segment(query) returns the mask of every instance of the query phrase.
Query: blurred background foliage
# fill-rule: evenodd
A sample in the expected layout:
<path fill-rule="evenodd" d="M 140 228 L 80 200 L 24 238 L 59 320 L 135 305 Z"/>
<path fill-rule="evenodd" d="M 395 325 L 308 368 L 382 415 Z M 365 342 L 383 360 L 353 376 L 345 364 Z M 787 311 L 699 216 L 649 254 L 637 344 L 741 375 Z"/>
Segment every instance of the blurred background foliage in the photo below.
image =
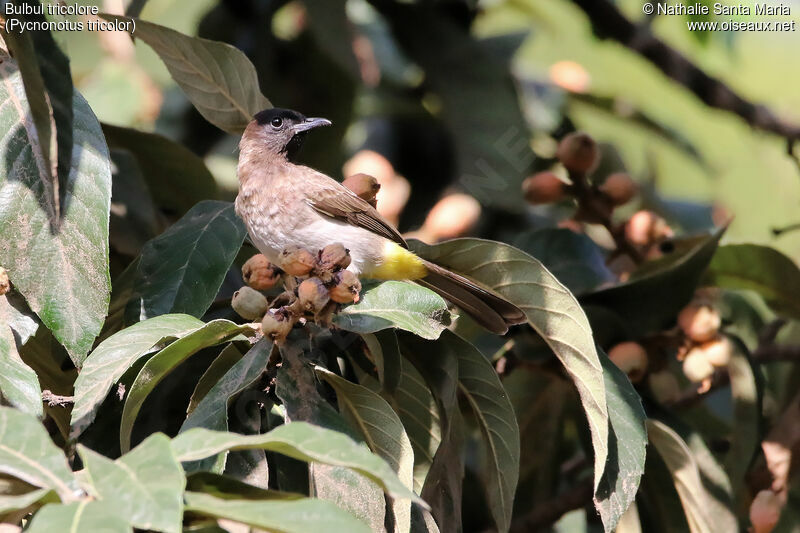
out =
<path fill-rule="evenodd" d="M 686 88 L 670 80 L 644 58 L 614 42 L 597 40 L 584 13 L 568 0 L 513 0 L 476 2 L 437 2 L 436 9 L 456 27 L 468 31 L 492 61 L 510 61 L 526 118 L 534 134 L 533 148 L 543 157 L 553 152 L 547 135 L 566 115 L 576 126 L 615 146 L 635 179 L 655 181 L 657 193 L 665 199 L 723 208 L 736 216 L 728 232 L 729 239 L 768 243 L 796 258 L 800 252 L 800 233 L 788 233 L 776 238 L 771 229 L 795 223 L 800 190 L 799 170 L 787 156 L 783 139 L 754 129 L 735 115 L 706 106 Z M 444 117 L 446 127 L 484 118 L 484 113 L 505 113 L 501 108 L 487 109 L 480 104 L 496 99 L 502 88 L 483 86 L 483 94 L 440 94 L 434 65 L 427 78 L 418 67 L 421 57 L 408 57 L 414 46 L 441 47 L 448 33 L 434 33 L 435 42 L 398 47 L 383 16 L 367 0 L 347 0 L 343 14 L 339 2 L 246 0 L 218 1 L 151 0 L 145 4 L 141 17 L 188 34 L 230 42 L 247 53 L 258 69 L 262 90 L 274 104 L 333 118 L 336 127 L 309 139 L 305 160 L 338 177 L 343 160 L 365 144 L 385 154 L 412 184 L 411 205 L 401 221 L 404 231 L 419 225 L 425 211 L 453 178 L 454 168 L 447 161 L 448 146 L 438 117 Z M 219 196 L 228 200 L 235 195 L 236 140 L 207 125 L 193 110 L 154 52 L 141 42 L 131 51 L 126 35 L 94 32 L 63 33 L 56 37 L 70 57 L 76 84 L 102 122 L 154 131 L 180 141 L 204 156 L 220 187 Z M 685 16 L 656 16 L 650 22 L 653 33 L 750 101 L 763 103 L 788 121 L 800 121 L 800 70 L 792 67 L 800 40 L 799 32 L 688 32 Z M 623 0 L 616 3 L 632 21 L 644 21 L 640 0 Z M 670 211 L 672 222 L 698 229 L 694 220 L 675 220 L 699 212 L 682 203 Z M 473 104 L 450 111 L 441 108 L 443 99 Z M 94 3 L 108 11 L 119 11 L 121 0 Z M 449 82 L 479 71 L 442 73 Z M 402 5 L 412 19 L 421 5 Z M 449 83 L 449 92 L 466 92 L 465 85 Z M 350 31 L 356 39 L 356 55 L 346 40 Z M 424 29 L 411 24 L 408 30 L 424 36 Z M 660 132 L 639 118 L 654 122 Z M 480 135 L 473 129 L 463 135 Z"/>

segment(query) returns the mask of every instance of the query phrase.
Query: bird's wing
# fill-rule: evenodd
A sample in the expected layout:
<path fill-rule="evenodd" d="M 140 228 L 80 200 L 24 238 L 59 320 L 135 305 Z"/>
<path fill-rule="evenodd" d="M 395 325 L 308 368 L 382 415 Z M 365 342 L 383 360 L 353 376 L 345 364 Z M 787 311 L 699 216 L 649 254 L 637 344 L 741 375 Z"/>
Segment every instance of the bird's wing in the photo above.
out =
<path fill-rule="evenodd" d="M 323 214 L 368 230 L 407 247 L 406 243 L 401 234 L 367 202 L 348 189 L 329 177 L 314 171 L 313 176 L 309 176 L 316 186 L 313 194 L 309 194 L 307 201 L 314 209 Z"/>

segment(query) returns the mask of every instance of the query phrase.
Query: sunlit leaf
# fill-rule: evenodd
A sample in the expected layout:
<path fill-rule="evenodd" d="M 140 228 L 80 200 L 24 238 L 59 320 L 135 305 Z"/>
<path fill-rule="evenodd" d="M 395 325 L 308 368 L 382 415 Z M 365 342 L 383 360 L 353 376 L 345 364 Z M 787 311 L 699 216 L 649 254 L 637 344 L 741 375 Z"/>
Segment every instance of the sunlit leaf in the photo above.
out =
<path fill-rule="evenodd" d="M 85 532 L 98 531 L 105 533 L 132 533 L 133 529 L 123 518 L 115 514 L 102 502 L 87 500 L 64 505 L 58 504 L 50 504 L 45 506 L 35 514 L 25 532 L 38 533 L 51 533 L 55 531 Z"/>
<path fill-rule="evenodd" d="M 41 394 L 41 388 L 37 374 L 23 361 L 18 352 L 14 332 L 11 325 L 12 317 L 16 313 L 4 294 L 0 299 L 0 397 L 13 406 L 34 416 L 41 417 L 43 413 Z"/>

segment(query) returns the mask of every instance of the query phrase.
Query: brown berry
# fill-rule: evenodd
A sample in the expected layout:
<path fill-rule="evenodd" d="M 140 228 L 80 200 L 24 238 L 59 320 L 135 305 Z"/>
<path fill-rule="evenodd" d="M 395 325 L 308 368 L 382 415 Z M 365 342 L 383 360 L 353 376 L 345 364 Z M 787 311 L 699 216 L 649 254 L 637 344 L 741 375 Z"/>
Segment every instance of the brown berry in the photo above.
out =
<path fill-rule="evenodd" d="M 685 376 L 691 381 L 695 383 L 700 383 L 710 378 L 714 372 L 714 368 L 707 358 L 704 352 L 698 348 L 692 348 L 685 357 L 683 361 L 683 371 Z"/>
<path fill-rule="evenodd" d="M 359 301 L 359 293 L 361 289 L 361 284 L 357 276 L 352 271 L 344 270 L 336 275 L 336 284 L 330 290 L 330 297 L 334 302 L 345 304 Z"/>
<path fill-rule="evenodd" d="M 9 292 L 10 288 L 10 281 L 6 270 L 2 267 L 0 267 L 0 295 L 3 295 Z"/>
<path fill-rule="evenodd" d="M 635 213 L 627 222 L 624 229 L 627 240 L 634 244 L 642 246 L 647 246 L 664 239 L 673 236 L 673 232 L 664 219 L 650 211 L 641 210 Z"/>
<path fill-rule="evenodd" d="M 589 173 L 595 169 L 599 163 L 600 155 L 599 149 L 594 139 L 588 134 L 581 132 L 573 132 L 562 139 L 558 146 L 556 153 L 557 157 L 568 171 L 579 173 Z"/>
<path fill-rule="evenodd" d="M 599 188 L 600 192 L 608 198 L 614 206 L 620 206 L 625 204 L 631 200 L 636 194 L 638 190 L 638 186 L 627 173 L 621 172 L 617 172 L 609 175 Z"/>
<path fill-rule="evenodd" d="M 565 193 L 565 184 L 553 172 L 545 171 L 533 175 L 525 179 L 522 186 L 524 197 L 530 203 L 536 205 L 556 202 L 562 199 Z"/>
<path fill-rule="evenodd" d="M 474 197 L 461 193 L 454 193 L 446 196 L 439 200 L 430 211 L 425 220 L 422 232 L 428 235 L 435 241 L 450 239 L 462 236 L 471 230 L 479 220 L 481 213 L 481 205 Z"/>
<path fill-rule="evenodd" d="M 608 355 L 612 362 L 629 377 L 630 381 L 634 383 L 640 381 L 645 374 L 648 364 L 648 357 L 645 349 L 639 344 L 635 342 L 624 342 L 614 346 L 609 352 Z"/>
<path fill-rule="evenodd" d="M 310 278 L 303 281 L 298 288 L 298 300 L 302 310 L 313 313 L 317 313 L 327 304 L 330 299 L 328 290 L 319 278 Z"/>
<path fill-rule="evenodd" d="M 761 490 L 755 497 L 749 509 L 749 516 L 752 526 L 753 533 L 771 533 L 778 523 L 783 505 L 779 496 L 774 492 L 770 490 Z"/>
<path fill-rule="evenodd" d="M 693 341 L 700 343 L 708 341 L 712 339 L 716 336 L 721 324 L 721 319 L 719 313 L 709 305 L 693 303 L 682 309 L 678 316 L 678 325 L 687 337 Z"/>
<path fill-rule="evenodd" d="M 290 314 L 281 309 L 272 309 L 267 311 L 262 320 L 262 333 L 268 338 L 278 343 L 282 343 L 286 338 L 290 332 L 294 324 L 294 319 Z"/>
<path fill-rule="evenodd" d="M 242 267 L 242 275 L 245 282 L 252 288 L 258 290 L 266 290 L 271 288 L 276 284 L 280 277 L 280 272 L 278 268 L 269 262 L 263 254 L 256 254 L 246 261 Z"/>
<path fill-rule="evenodd" d="M 368 202 L 375 208 L 377 204 L 376 196 L 381 187 L 376 178 L 367 174 L 359 173 L 348 177 L 341 183 L 347 188 L 361 198 Z"/>
<path fill-rule="evenodd" d="M 680 394 L 680 386 L 675 376 L 671 373 L 667 371 L 652 372 L 648 376 L 648 384 L 653 395 L 657 401 L 664 403 L 676 400 Z"/>
<path fill-rule="evenodd" d="M 243 286 L 233 294 L 231 304 L 236 313 L 248 320 L 254 320 L 261 319 L 265 313 L 268 307 L 268 302 L 265 296 L 256 290 L 247 286 Z"/>
<path fill-rule="evenodd" d="M 702 350 L 707 360 L 715 367 L 726 367 L 730 362 L 733 352 L 733 346 L 728 338 L 720 335 L 719 337 L 704 343 L 699 346 L 698 349 Z"/>
<path fill-rule="evenodd" d="M 318 269 L 322 271 L 335 272 L 347 268 L 351 262 L 351 258 L 349 254 L 349 250 L 344 247 L 341 243 L 335 243 L 325 247 L 320 253 L 318 264 Z"/>
<path fill-rule="evenodd" d="M 314 254 L 303 248 L 294 246 L 284 250 L 281 254 L 279 259 L 281 268 L 290 275 L 295 276 L 305 276 L 309 274 L 317 263 Z"/>

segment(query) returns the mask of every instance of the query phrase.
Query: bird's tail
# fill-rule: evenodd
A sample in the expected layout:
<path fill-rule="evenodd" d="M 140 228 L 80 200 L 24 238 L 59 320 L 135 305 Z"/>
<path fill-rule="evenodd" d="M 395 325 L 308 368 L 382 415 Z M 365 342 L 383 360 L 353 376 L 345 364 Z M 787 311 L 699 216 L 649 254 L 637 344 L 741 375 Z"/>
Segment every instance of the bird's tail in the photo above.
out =
<path fill-rule="evenodd" d="M 515 305 L 496 294 L 470 280 L 463 276 L 428 261 L 423 262 L 429 273 L 423 278 L 415 280 L 422 285 L 430 289 L 451 302 L 468 314 L 479 324 L 491 332 L 502 335 L 507 332 L 509 326 L 525 322 L 526 318 L 523 312 Z"/>

